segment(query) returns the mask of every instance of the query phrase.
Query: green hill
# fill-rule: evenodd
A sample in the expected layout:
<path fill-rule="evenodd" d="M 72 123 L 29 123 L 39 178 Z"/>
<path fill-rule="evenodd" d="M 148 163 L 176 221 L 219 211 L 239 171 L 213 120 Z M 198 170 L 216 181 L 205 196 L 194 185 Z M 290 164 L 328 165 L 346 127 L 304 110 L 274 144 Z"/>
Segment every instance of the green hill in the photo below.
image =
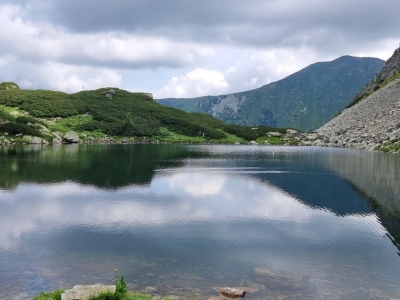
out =
<path fill-rule="evenodd" d="M 162 105 L 154 101 L 151 95 L 143 93 L 133 93 L 115 88 L 105 88 L 89 91 L 83 91 L 72 94 L 47 90 L 21 90 L 16 83 L 0 83 L 0 145 L 4 140 L 16 142 L 32 142 L 30 137 L 40 137 L 33 143 L 61 142 L 64 135 L 70 131 L 78 132 L 79 138 L 75 139 L 95 141 L 107 137 L 130 141 L 140 140 L 168 142 L 189 142 L 193 143 L 212 142 L 232 143 L 236 142 L 243 143 L 263 137 L 267 140 L 266 133 L 273 131 L 286 132 L 286 129 L 270 128 L 263 126 L 256 128 L 235 125 L 225 124 L 220 120 L 203 113 L 188 113 L 182 110 Z M 283 144 L 283 139 L 274 142 Z"/>
<path fill-rule="evenodd" d="M 360 58 L 348 56 L 344 56 L 329 62 L 321 62 L 313 64 L 279 81 L 271 83 L 254 90 L 227 95 L 209 96 L 187 99 L 178 99 L 172 98 L 155 100 L 161 104 L 182 109 L 188 112 L 204 112 L 225 122 L 246 125 L 256 125 L 260 124 L 268 126 L 297 128 L 304 131 L 315 129 L 327 122 L 337 113 L 341 111 L 350 101 L 375 75 L 383 67 L 384 61 L 374 58 Z"/>
<path fill-rule="evenodd" d="M 83 91 L 72 94 L 46 90 L 20 90 L 16 84 L 4 83 L 0 85 L 0 103 L 3 107 L 0 122 L 5 123 L 0 126 L 8 126 L 13 117 L 5 111 L 6 107 L 14 107 L 21 111 L 26 112 L 21 114 L 36 118 L 46 119 L 57 118 L 67 118 L 80 115 L 80 121 L 71 128 L 80 131 L 94 131 L 99 130 L 106 134 L 117 136 L 133 136 L 138 137 L 160 135 L 162 128 L 187 136 L 202 136 L 206 139 L 222 139 L 227 135 L 219 129 L 224 127 L 224 123 L 205 114 L 195 113 L 187 113 L 181 110 L 164 106 L 157 103 L 148 95 L 141 93 L 131 93 L 127 91 L 115 88 L 106 88 L 90 91 Z M 20 117 L 15 119 L 15 123 L 26 125 L 30 120 L 24 120 Z M 21 131 L 21 125 L 16 129 Z M 32 118 L 31 122 L 37 122 Z M 15 117 L 20 114 L 14 113 Z"/>

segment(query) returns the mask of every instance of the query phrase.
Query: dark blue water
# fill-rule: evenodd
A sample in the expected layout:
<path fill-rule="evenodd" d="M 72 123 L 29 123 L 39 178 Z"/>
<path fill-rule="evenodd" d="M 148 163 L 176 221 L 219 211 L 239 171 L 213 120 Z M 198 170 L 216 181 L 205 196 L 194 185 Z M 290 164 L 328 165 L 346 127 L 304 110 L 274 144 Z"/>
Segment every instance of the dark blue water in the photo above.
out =
<path fill-rule="evenodd" d="M 386 299 L 400 297 L 400 260 L 398 246 L 400 235 L 400 156 L 349 150 L 319 148 L 250 146 L 117 145 L 77 146 L 0 148 L 0 299 L 29 298 L 39 292 L 79 284 L 111 283 L 116 268 L 125 276 L 130 289 L 158 295 L 197 295 L 201 300 L 217 294 L 212 288 L 216 286 L 246 287 L 250 291 L 245 297 L 249 299 Z"/>

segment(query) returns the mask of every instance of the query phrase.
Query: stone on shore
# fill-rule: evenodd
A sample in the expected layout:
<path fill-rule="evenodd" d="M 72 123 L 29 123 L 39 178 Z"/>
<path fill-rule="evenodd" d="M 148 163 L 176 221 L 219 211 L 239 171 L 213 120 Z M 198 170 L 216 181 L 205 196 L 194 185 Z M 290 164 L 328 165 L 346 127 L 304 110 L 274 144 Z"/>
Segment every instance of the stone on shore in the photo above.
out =
<path fill-rule="evenodd" d="M 93 297 L 97 297 L 100 293 L 115 293 L 116 287 L 115 285 L 108 285 L 99 284 L 95 285 L 77 285 L 72 288 L 73 289 L 65 290 L 65 291 L 61 296 L 61 300 L 87 300 Z"/>
<path fill-rule="evenodd" d="M 79 143 L 80 141 L 79 134 L 73 131 L 70 131 L 68 132 L 64 135 L 63 140 L 67 143 Z"/>
<path fill-rule="evenodd" d="M 245 291 L 240 289 L 228 287 L 215 287 L 214 289 L 218 292 L 225 297 L 233 299 L 242 298 L 244 298 L 246 293 Z"/>

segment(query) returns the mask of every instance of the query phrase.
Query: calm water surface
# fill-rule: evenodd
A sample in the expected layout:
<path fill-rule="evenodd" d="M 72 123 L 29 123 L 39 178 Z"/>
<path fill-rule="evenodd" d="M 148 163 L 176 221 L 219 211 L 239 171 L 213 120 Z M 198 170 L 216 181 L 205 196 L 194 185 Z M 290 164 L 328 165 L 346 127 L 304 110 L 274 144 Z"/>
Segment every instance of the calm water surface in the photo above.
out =
<path fill-rule="evenodd" d="M 157 295 L 197 295 L 202 300 L 216 294 L 214 286 L 238 286 L 250 288 L 247 299 L 381 299 L 400 298 L 400 260 L 398 243 L 400 239 L 400 156 L 338 149 L 298 147 L 143 145 L 69 145 L 40 147 L 0 147 L 0 299 L 27 299 L 40 292 L 80 284 L 108 283 L 112 281 L 116 267 L 126 278 L 130 289 Z"/>

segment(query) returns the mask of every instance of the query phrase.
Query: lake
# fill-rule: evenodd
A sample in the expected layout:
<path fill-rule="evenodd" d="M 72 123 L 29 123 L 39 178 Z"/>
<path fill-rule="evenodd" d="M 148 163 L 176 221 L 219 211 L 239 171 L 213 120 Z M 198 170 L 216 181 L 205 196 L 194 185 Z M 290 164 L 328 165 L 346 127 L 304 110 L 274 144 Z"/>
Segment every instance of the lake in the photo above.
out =
<path fill-rule="evenodd" d="M 247 287 L 250 291 L 245 299 L 379 299 L 400 298 L 400 156 L 344 149 L 266 146 L 186 145 L 138 145 L 72 145 L 0 147 L 0 299 L 29 299 L 40 292 L 79 284 L 112 283 L 115 269 L 125 277 L 130 289 L 154 295 L 198 296 L 201 300 L 217 295 L 213 286 Z"/>

